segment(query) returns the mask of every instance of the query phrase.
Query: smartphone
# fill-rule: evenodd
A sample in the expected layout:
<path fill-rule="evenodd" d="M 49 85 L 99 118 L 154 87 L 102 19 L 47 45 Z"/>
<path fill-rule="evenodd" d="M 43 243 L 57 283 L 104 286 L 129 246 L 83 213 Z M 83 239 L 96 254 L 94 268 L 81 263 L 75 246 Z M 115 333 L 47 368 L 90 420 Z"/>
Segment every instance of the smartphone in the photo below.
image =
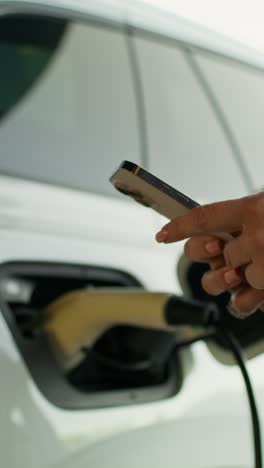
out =
<path fill-rule="evenodd" d="M 110 179 L 110 181 L 118 191 L 133 198 L 139 203 L 145 206 L 153 209 L 160 214 L 171 220 L 186 213 L 189 210 L 195 207 L 199 206 L 199 204 L 152 174 L 136 164 L 129 161 L 123 161 L 120 166 Z"/>

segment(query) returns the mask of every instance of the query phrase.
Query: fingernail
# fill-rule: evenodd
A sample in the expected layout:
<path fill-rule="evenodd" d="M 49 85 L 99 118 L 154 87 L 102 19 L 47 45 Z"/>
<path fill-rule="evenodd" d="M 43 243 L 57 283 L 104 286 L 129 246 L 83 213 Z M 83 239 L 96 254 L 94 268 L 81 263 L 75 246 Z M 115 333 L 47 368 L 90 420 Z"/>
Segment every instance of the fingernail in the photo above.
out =
<path fill-rule="evenodd" d="M 237 310 L 232 303 L 231 301 L 226 307 L 228 311 L 229 311 L 231 315 L 238 319 L 243 320 L 247 319 L 251 314 L 252 316 L 252 311 L 242 312 Z"/>
<path fill-rule="evenodd" d="M 234 308 L 233 304 L 230 302 L 226 307 L 230 314 L 235 317 L 235 318 L 242 319 L 246 318 L 245 314 L 241 313 L 241 312 Z"/>
<path fill-rule="evenodd" d="M 161 231 L 156 234 L 156 240 L 159 242 L 165 242 L 167 240 L 168 236 L 168 231 L 162 229 Z"/>
<path fill-rule="evenodd" d="M 235 270 L 230 270 L 226 272 L 225 271 L 224 276 L 225 282 L 229 285 L 233 285 L 239 283 L 237 282 L 241 282 L 241 278 L 240 277 L 236 272 Z"/>
<path fill-rule="evenodd" d="M 216 240 L 208 242 L 205 246 L 206 251 L 211 254 L 220 254 L 221 252 L 222 251 L 218 240 Z"/>

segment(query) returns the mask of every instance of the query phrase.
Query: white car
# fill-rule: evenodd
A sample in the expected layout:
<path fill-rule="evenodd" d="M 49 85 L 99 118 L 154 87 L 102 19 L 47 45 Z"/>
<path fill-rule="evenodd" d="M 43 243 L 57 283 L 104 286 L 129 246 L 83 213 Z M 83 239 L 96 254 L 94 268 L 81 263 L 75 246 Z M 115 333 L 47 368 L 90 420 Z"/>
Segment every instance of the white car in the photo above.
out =
<path fill-rule="evenodd" d="M 0 253 L 0 442 L 1 466 L 5 468 L 130 468 L 134 467 L 227 468 L 248 468 L 252 466 L 253 452 L 250 421 L 244 387 L 237 367 L 221 363 L 203 342 L 181 352 L 172 352 L 176 337 L 172 334 L 122 325 L 106 331 L 88 353 L 83 363 L 61 368 L 44 333 L 38 332 L 45 307 L 63 294 L 81 288 L 132 288 L 181 294 L 176 267 L 182 252 L 182 244 L 166 246 L 156 244 L 154 236 L 165 220 L 157 214 L 125 198 L 111 187 L 108 179 L 124 158 L 140 164 L 200 203 L 244 195 L 262 188 L 264 175 L 264 132 L 264 57 L 249 49 L 139 1 L 67 0 L 0 0 Z M 247 364 L 257 397 L 260 416 L 263 424 L 264 360 L 260 353 Z M 241 333 L 248 331 L 244 322 Z"/>

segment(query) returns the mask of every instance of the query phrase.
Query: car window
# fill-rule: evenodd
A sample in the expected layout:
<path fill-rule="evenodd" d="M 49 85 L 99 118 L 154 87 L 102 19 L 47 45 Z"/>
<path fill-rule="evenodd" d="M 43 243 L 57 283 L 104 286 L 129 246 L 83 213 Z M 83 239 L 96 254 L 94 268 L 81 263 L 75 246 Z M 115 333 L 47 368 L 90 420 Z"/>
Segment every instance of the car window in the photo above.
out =
<path fill-rule="evenodd" d="M 200 201 L 207 201 L 242 195 L 246 190 L 236 163 L 232 156 L 231 150 L 215 114 L 209 102 L 191 69 L 184 53 L 174 45 L 164 42 L 152 41 L 144 37 L 138 37 L 136 43 L 143 79 L 143 83 L 146 107 L 146 116 L 151 169 L 166 181 L 195 200 Z"/>
<path fill-rule="evenodd" d="M 207 56 L 199 54 L 196 58 L 210 85 L 214 90 L 214 92 L 225 114 L 227 120 L 239 144 L 245 160 L 247 163 L 255 188 L 258 189 L 264 186 L 263 169 L 264 135 L 263 129 L 264 111 L 264 72 L 250 68 L 228 60 L 220 59 L 213 55 Z"/>
<path fill-rule="evenodd" d="M 0 118 L 4 118 L 9 111 L 15 106 L 24 95 L 34 84 L 42 72 L 47 66 L 54 53 L 59 45 L 60 41 L 64 34 L 67 22 L 63 21 L 58 22 L 51 19 L 47 19 L 32 17 L 28 18 L 14 16 L 0 19 L 0 56 L 2 65 L 0 79 Z"/>
<path fill-rule="evenodd" d="M 130 159 L 139 163 L 139 147 L 136 111 L 126 43 L 122 34 L 116 30 L 106 29 L 94 26 L 53 20 L 54 35 L 49 41 L 49 24 L 46 24 L 46 41 L 41 41 L 35 27 L 31 32 L 29 18 L 27 27 L 20 29 L 20 35 L 11 36 L 10 23 L 5 35 L 0 36 L 0 60 L 8 65 L 1 79 L 0 102 L 2 117 L 0 121 L 0 172 L 93 192 L 116 194 L 107 180 L 123 159 Z"/>

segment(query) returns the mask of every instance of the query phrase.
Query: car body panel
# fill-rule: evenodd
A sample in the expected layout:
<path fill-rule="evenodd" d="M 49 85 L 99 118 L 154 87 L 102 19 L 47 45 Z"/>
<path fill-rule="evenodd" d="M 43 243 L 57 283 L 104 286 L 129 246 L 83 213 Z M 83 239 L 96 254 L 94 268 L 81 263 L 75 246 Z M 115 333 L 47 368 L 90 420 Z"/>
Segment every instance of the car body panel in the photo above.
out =
<path fill-rule="evenodd" d="M 177 465 L 188 468 L 222 468 L 251 466 L 252 453 L 249 415 L 244 391 L 238 369 L 233 366 L 228 367 L 216 361 L 204 344 L 198 344 L 193 347 L 193 363 L 191 371 L 187 373 L 189 354 L 183 352 L 181 356 L 186 375 L 182 391 L 169 399 L 146 404 L 74 411 L 59 408 L 46 399 L 31 377 L 2 312 L 0 318 L 1 431 L 0 443 L 3 466 L 10 468 L 93 467 L 150 466 L 154 468 L 163 465 L 169 467 Z M 165 222 L 163 218 L 127 200 L 68 188 L 1 175 L 0 180 L 0 263 L 14 261 L 59 262 L 101 266 L 119 269 L 134 276 L 146 289 L 181 293 L 176 273 L 176 266 L 183 249 L 182 243 L 168 246 L 156 245 L 154 238 L 155 231 Z M 7 1 L 0 0 L 2 14 L 20 12 L 53 15 L 69 15 L 84 20 L 90 17 L 90 22 L 101 20 L 108 24 L 112 22 L 123 31 L 132 26 L 141 33 L 147 31 L 154 37 L 165 35 L 191 50 L 221 54 L 260 69 L 264 67 L 263 56 L 199 27 L 154 8 L 143 6 L 142 2 L 100 1 Z M 261 418 L 263 414 L 263 357 L 260 356 L 249 363 L 250 373 L 256 388 Z M 247 193 L 251 187 L 245 184 L 238 167 L 238 181 L 236 188 L 240 194 Z M 214 197 L 211 192 L 201 202 Z M 228 166 L 225 184 L 228 179 Z"/>
<path fill-rule="evenodd" d="M 1 0 L 0 3 L 4 11 L 37 11 L 56 14 L 56 10 L 59 14 L 88 15 L 116 22 L 119 24 L 128 25 L 176 39 L 187 44 L 232 58 L 242 62 L 263 69 L 264 65 L 264 59 L 263 55 L 252 48 L 248 47 L 198 24 L 180 17 L 175 14 L 147 4 L 139 0 L 132 1 L 128 0 L 102 0 L 98 1 L 94 0 L 56 0 L 56 3 L 52 0 L 36 0 L 32 2 L 27 0 Z"/>

